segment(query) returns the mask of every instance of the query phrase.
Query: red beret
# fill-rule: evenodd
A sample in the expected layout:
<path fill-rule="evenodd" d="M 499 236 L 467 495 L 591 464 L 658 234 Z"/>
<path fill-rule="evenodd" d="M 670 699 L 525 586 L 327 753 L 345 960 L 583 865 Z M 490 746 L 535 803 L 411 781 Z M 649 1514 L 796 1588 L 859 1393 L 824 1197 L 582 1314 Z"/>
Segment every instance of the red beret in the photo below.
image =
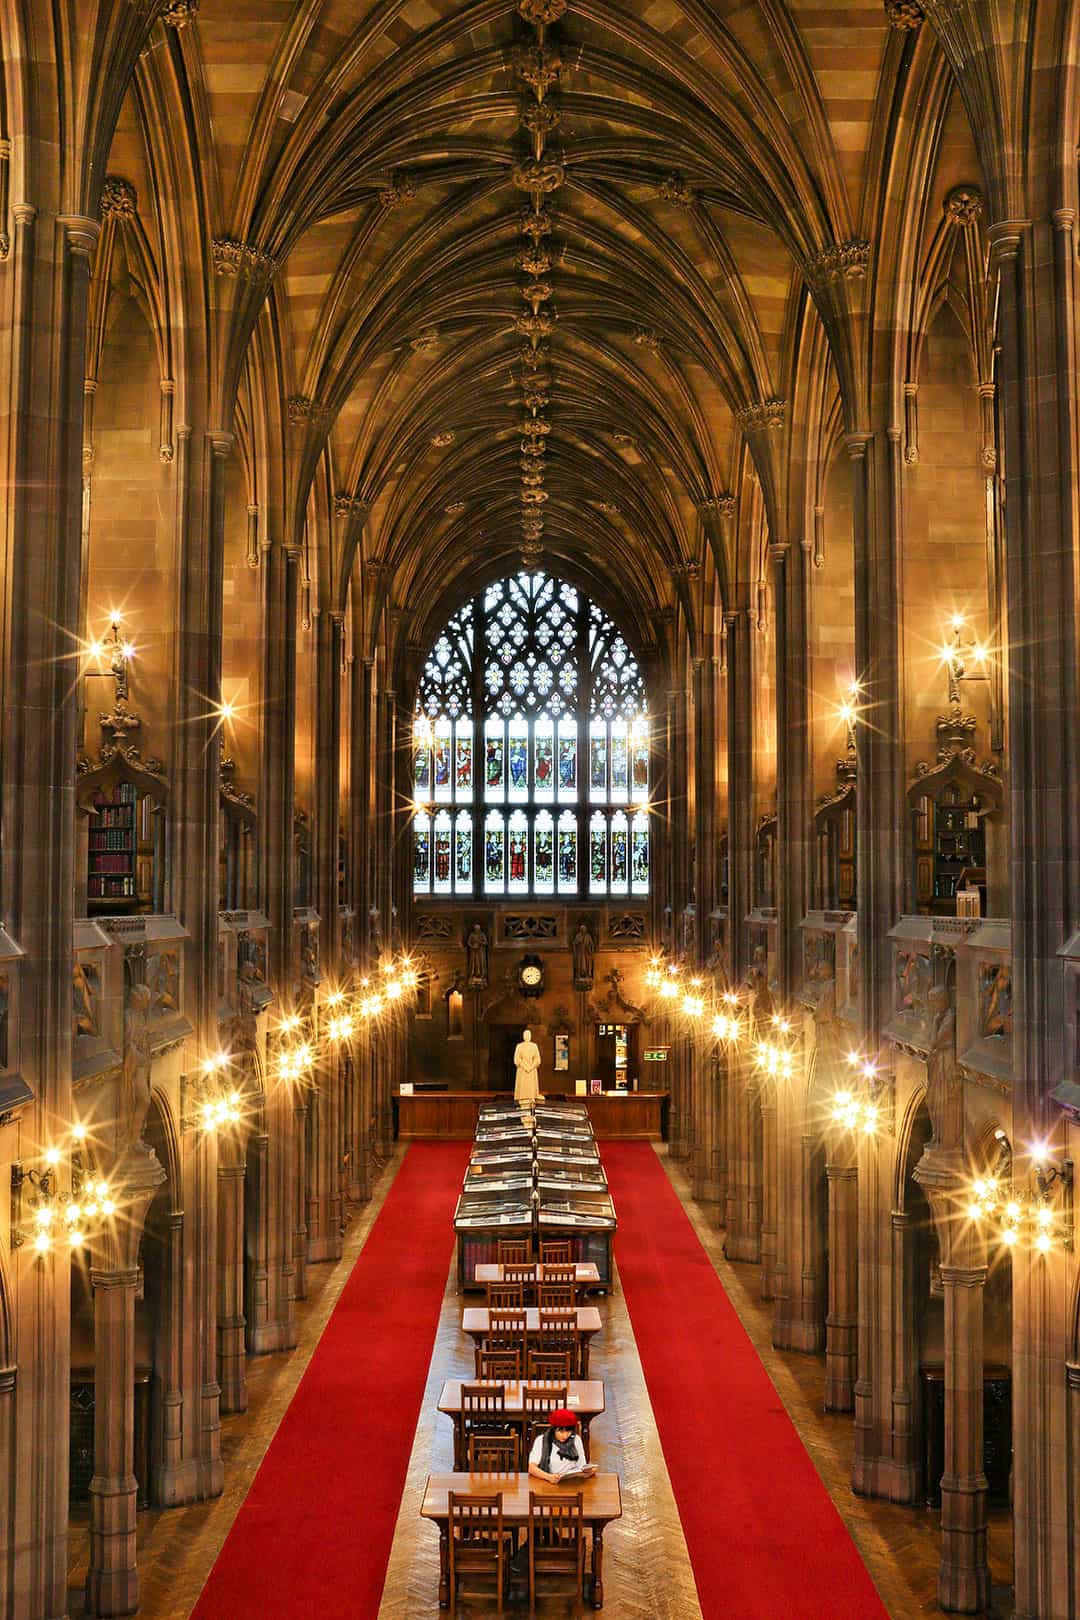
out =
<path fill-rule="evenodd" d="M 557 1409 L 550 1412 L 549 1417 L 549 1423 L 554 1428 L 577 1428 L 578 1421 L 575 1413 L 566 1409 Z"/>

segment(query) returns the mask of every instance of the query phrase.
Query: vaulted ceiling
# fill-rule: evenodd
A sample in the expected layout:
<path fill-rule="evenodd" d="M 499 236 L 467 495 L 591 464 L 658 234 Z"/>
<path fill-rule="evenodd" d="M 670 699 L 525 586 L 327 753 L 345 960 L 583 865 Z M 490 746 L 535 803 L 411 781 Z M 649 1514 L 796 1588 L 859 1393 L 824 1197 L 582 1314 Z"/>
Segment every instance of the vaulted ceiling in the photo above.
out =
<path fill-rule="evenodd" d="M 109 167 L 153 188 L 146 130 L 173 96 L 197 155 L 198 184 L 217 267 L 269 284 L 260 314 L 287 405 L 283 507 L 301 524 L 320 480 L 337 501 L 339 554 L 321 565 L 341 581 L 355 546 L 407 612 L 417 637 L 485 571 L 540 558 L 620 609 L 642 638 L 719 541 L 710 517 L 752 469 L 768 499 L 796 350 L 822 284 L 865 276 L 880 195 L 881 128 L 913 53 L 937 50 L 914 5 L 876 0 L 832 8 L 786 0 L 367 0 L 173 0 L 156 61 L 144 61 Z M 722 575 L 756 566 L 719 559 Z"/>

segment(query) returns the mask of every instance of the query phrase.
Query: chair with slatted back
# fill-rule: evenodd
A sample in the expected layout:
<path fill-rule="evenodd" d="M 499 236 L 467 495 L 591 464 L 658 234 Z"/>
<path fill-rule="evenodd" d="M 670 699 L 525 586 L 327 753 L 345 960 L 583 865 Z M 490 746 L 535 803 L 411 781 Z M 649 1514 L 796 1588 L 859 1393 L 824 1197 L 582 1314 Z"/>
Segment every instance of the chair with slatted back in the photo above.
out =
<path fill-rule="evenodd" d="M 503 1266 L 503 1283 L 507 1285 L 518 1284 L 522 1287 L 524 1299 L 526 1303 L 535 1301 L 536 1281 L 536 1268 L 534 1262 L 529 1261 L 522 1263 L 508 1263 Z"/>
<path fill-rule="evenodd" d="M 514 1240 L 500 1239 L 497 1243 L 497 1255 L 499 1264 L 505 1266 L 509 1264 L 522 1264 L 527 1263 L 531 1260 L 529 1240 Z"/>
<path fill-rule="evenodd" d="M 520 1352 L 479 1350 L 476 1357 L 476 1376 L 481 1381 L 495 1381 L 504 1383 L 518 1383 L 522 1375 L 522 1362 Z"/>
<path fill-rule="evenodd" d="M 468 1442 L 467 1465 L 470 1473 L 517 1473 L 520 1465 L 520 1439 L 516 1431 L 505 1434 L 470 1434 Z"/>
<path fill-rule="evenodd" d="M 542 1436 L 549 1426 L 549 1416 L 552 1411 L 566 1406 L 568 1394 L 568 1382 L 545 1381 L 541 1383 L 529 1383 L 524 1385 L 522 1391 L 522 1408 L 524 1420 L 524 1452 L 526 1459 L 530 1455 L 533 1444 L 538 1436 Z"/>
<path fill-rule="evenodd" d="M 527 1329 L 527 1317 L 524 1308 L 512 1310 L 493 1309 L 488 1311 L 488 1329 L 478 1350 L 489 1351 L 508 1352 L 516 1354 L 520 1361 L 524 1359 Z"/>
<path fill-rule="evenodd" d="M 539 1284 L 538 1295 L 538 1304 L 541 1311 L 567 1310 L 572 1309 L 576 1302 L 576 1289 L 573 1284 L 553 1283 L 544 1281 Z"/>
<path fill-rule="evenodd" d="M 474 1383 L 463 1383 L 461 1387 L 461 1406 L 459 1459 L 463 1460 L 470 1436 L 476 1434 L 493 1434 L 504 1435 L 509 1432 L 505 1415 L 506 1393 L 505 1384 L 478 1382 Z"/>
<path fill-rule="evenodd" d="M 524 1310 L 524 1288 L 520 1282 L 511 1283 L 505 1281 L 486 1284 L 487 1306 L 489 1310 Z"/>
<path fill-rule="evenodd" d="M 539 1269 L 539 1282 L 543 1285 L 562 1285 L 577 1286 L 577 1269 L 574 1264 L 564 1265 L 565 1264 L 543 1263 Z"/>
<path fill-rule="evenodd" d="M 540 1496 L 530 1490 L 530 1508 L 528 1526 L 529 1581 L 530 1612 L 534 1612 L 541 1578 L 573 1581 L 575 1596 L 584 1602 L 585 1549 L 583 1525 L 583 1498 L 581 1493 Z"/>
<path fill-rule="evenodd" d="M 503 1612 L 507 1567 L 507 1539 L 503 1521 L 502 1492 L 482 1495 L 450 1492 L 448 1498 L 448 1561 L 450 1613 L 456 1614 L 460 1584 L 461 1596 L 496 1597 L 498 1613 Z M 493 1586 L 466 1586 L 482 1577 L 494 1582 Z"/>
<path fill-rule="evenodd" d="M 540 1240 L 540 1263 L 544 1265 L 569 1265 L 573 1263 L 572 1244 L 571 1240 Z"/>
<path fill-rule="evenodd" d="M 549 1381 L 567 1383 L 571 1377 L 572 1355 L 565 1351 L 551 1351 L 530 1347 L 528 1351 L 527 1364 L 527 1376 L 530 1382 Z"/>
<path fill-rule="evenodd" d="M 541 1307 L 539 1312 L 538 1333 L 535 1343 L 537 1348 L 549 1352 L 569 1353 L 571 1360 L 571 1377 L 578 1378 L 581 1361 L 581 1349 L 577 1326 L 577 1312 L 574 1308 L 551 1311 Z"/>

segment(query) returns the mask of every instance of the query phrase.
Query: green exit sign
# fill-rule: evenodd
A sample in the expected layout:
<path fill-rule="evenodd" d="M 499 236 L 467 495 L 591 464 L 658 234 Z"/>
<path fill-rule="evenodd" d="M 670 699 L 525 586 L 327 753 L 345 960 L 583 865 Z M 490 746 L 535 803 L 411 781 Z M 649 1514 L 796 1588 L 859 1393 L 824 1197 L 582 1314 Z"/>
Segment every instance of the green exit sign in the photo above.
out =
<path fill-rule="evenodd" d="M 668 1059 L 668 1047 L 657 1047 L 643 1050 L 643 1061 L 650 1062 L 666 1062 Z"/>

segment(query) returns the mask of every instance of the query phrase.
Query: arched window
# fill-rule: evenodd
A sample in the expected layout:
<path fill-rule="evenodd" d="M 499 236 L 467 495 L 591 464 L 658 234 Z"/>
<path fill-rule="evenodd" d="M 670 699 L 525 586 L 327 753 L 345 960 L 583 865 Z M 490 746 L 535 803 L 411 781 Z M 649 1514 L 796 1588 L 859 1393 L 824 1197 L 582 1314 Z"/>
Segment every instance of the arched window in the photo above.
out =
<path fill-rule="evenodd" d="M 491 584 L 454 614 L 431 651 L 418 685 L 414 725 L 413 891 L 419 895 L 460 895 L 560 897 L 643 895 L 649 891 L 649 728 L 645 684 L 628 643 L 612 620 L 573 586 L 544 574 L 524 572 Z"/>

